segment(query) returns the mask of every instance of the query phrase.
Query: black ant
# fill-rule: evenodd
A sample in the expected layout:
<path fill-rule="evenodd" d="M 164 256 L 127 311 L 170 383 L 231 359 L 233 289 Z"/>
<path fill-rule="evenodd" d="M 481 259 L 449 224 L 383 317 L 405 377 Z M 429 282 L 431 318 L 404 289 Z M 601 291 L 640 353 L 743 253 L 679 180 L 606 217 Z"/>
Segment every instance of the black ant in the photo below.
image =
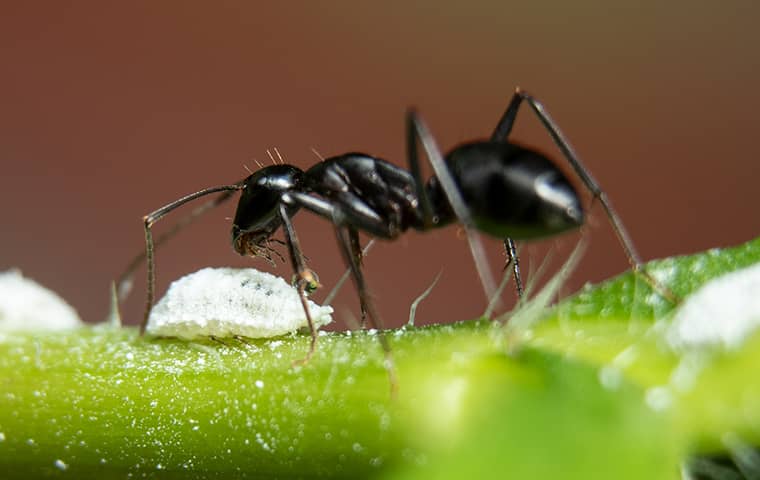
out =
<path fill-rule="evenodd" d="M 484 259 L 476 230 L 504 240 L 508 264 L 512 264 L 518 295 L 524 294 L 514 239 L 527 240 L 554 235 L 583 225 L 584 215 L 579 196 L 565 175 L 543 154 L 507 140 L 521 104 L 527 102 L 573 169 L 591 193 L 603 206 L 633 270 L 673 301 L 675 297 L 645 272 L 626 230 L 607 197 L 582 163 L 542 104 L 518 87 L 490 139 L 465 143 L 455 148 L 444 157 L 424 122 L 413 110 L 408 111 L 406 121 L 409 171 L 381 159 L 360 153 L 350 153 L 325 159 L 307 170 L 283 163 L 261 168 L 236 184 L 203 189 L 164 206 L 144 217 L 148 279 L 146 305 L 140 332 L 145 328 L 153 304 L 155 285 L 153 224 L 170 212 L 188 202 L 207 195 L 219 193 L 218 197 L 198 208 L 155 243 L 160 244 L 199 214 L 229 199 L 238 190 L 241 194 L 231 232 L 232 248 L 241 255 L 271 259 L 273 235 L 282 226 L 295 277 L 295 281 L 311 331 L 310 349 L 305 361 L 314 353 L 317 336 L 306 304 L 306 295 L 318 286 L 315 276 L 307 266 L 291 220 L 301 207 L 332 221 L 342 255 L 351 272 L 359 295 L 363 317 L 367 313 L 374 327 L 380 329 L 378 337 L 388 357 L 390 349 L 382 331 L 381 320 L 370 298 L 361 268 L 362 258 L 358 231 L 383 239 L 393 240 L 409 229 L 425 231 L 459 221 L 464 227 L 487 294 L 494 292 L 494 284 Z M 418 155 L 418 141 L 422 146 L 436 174 L 423 182 Z M 121 290 L 142 258 L 138 258 L 119 281 Z"/>

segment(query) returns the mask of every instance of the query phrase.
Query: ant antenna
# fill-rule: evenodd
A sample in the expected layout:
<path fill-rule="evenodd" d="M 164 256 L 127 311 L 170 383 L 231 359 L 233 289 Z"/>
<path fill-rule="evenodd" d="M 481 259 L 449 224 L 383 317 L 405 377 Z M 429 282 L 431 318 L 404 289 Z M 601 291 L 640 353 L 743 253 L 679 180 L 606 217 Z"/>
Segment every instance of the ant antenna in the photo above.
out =
<path fill-rule="evenodd" d="M 228 198 L 232 193 L 246 188 L 243 181 L 235 184 L 206 188 L 178 199 L 154 211 L 143 217 L 146 244 L 145 255 L 147 266 L 147 288 L 146 303 L 142 322 L 140 326 L 140 335 L 144 334 L 150 312 L 153 305 L 155 289 L 155 278 L 154 243 L 151 227 L 158 221 L 170 212 L 183 205 L 198 198 L 211 194 L 218 193 L 222 193 L 217 200 L 216 204 Z M 160 243 L 177 231 L 173 229 L 168 232 L 155 243 Z M 192 220 L 195 215 L 191 214 L 188 218 Z M 211 201 L 208 205 L 215 205 Z"/>
<path fill-rule="evenodd" d="M 158 248 L 165 243 L 200 216 L 206 212 L 220 205 L 231 198 L 235 192 L 235 189 L 225 190 L 223 189 L 217 197 L 208 201 L 197 207 L 190 213 L 176 223 L 154 241 L 154 248 Z M 118 296 L 118 301 L 124 301 L 128 296 L 131 290 L 133 283 L 133 273 L 145 262 L 147 253 L 144 249 L 130 261 L 116 281 Z M 241 179 L 240 185 L 244 182 Z"/>

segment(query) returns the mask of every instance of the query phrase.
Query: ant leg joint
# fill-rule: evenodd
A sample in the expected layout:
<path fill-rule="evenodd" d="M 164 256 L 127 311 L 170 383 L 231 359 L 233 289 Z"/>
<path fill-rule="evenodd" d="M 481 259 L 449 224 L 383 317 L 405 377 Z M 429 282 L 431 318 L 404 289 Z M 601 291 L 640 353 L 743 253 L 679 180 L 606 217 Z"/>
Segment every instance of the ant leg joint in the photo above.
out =
<path fill-rule="evenodd" d="M 299 291 L 302 290 L 308 295 L 312 294 L 313 292 L 322 287 L 318 275 L 314 271 L 307 267 L 304 267 L 303 271 L 297 272 L 293 280 L 293 284 Z"/>

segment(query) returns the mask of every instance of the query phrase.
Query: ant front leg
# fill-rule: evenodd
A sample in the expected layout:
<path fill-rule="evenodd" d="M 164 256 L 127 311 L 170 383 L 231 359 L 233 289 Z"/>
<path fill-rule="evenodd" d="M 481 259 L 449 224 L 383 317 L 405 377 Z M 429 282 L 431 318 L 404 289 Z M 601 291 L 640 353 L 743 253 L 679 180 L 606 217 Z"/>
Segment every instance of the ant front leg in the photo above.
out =
<path fill-rule="evenodd" d="M 384 233 L 386 238 L 390 238 L 391 231 L 382 220 L 372 217 L 362 217 L 357 206 L 353 205 L 349 202 L 337 205 L 322 198 L 299 192 L 289 192 L 283 199 L 283 204 L 297 205 L 307 209 L 331 221 L 335 225 L 337 241 L 346 264 L 349 268 L 354 279 L 354 283 L 359 295 L 363 318 L 366 311 L 374 328 L 382 331 L 383 323 L 368 294 L 368 290 L 361 269 L 362 253 L 359 242 L 358 227 L 371 231 L 378 231 Z M 381 342 L 384 350 L 387 350 L 388 344 L 381 335 Z M 281 216 L 284 212 L 284 205 L 281 205 Z M 287 235 L 289 219 L 285 224 Z M 293 259 L 294 265 L 297 265 L 297 260 Z"/>
<path fill-rule="evenodd" d="M 228 193 L 240 190 L 244 188 L 243 183 L 207 188 L 183 197 L 160 208 L 143 217 L 146 245 L 145 255 L 147 266 L 146 302 L 142 321 L 140 325 L 140 335 L 144 334 L 153 304 L 155 293 L 155 276 L 154 243 L 151 229 L 154 224 L 163 217 L 172 211 L 188 202 L 207 195 L 222 192 Z M 158 246 L 165 241 L 180 229 L 184 224 L 180 221 L 179 227 L 171 230 L 158 239 Z M 224 200 L 230 197 L 226 194 L 219 197 Z M 216 204 L 221 203 L 220 199 L 216 199 Z M 128 278 L 129 275 L 125 274 L 121 278 Z M 199 214 L 204 212 L 203 206 L 198 209 L 203 209 Z M 195 217 L 191 213 L 190 220 Z M 214 202 L 209 202 L 212 206 Z"/>
<path fill-rule="evenodd" d="M 486 261 L 485 250 L 479 236 L 476 231 L 470 210 L 467 206 L 446 164 L 443 156 L 428 128 L 419 116 L 411 109 L 407 114 L 407 136 L 408 158 L 410 170 L 414 178 L 425 224 L 428 228 L 437 222 L 431 203 L 425 192 L 417 152 L 417 139 L 421 142 L 437 178 L 456 216 L 463 226 L 467 236 L 468 242 L 487 300 L 491 301 L 496 291 L 496 284 L 491 271 Z"/>
<path fill-rule="evenodd" d="M 345 262 L 351 273 L 359 296 L 362 310 L 366 311 L 373 327 L 377 329 L 376 335 L 384 352 L 385 359 L 384 364 L 391 387 L 391 395 L 395 395 L 397 388 L 397 380 L 390 346 L 384 332 L 384 325 L 371 299 L 361 268 L 360 263 L 362 256 L 359 246 L 357 229 L 379 232 L 386 238 L 392 238 L 392 231 L 386 223 L 379 219 L 369 216 L 361 216 L 362 209 L 348 201 L 338 204 L 320 197 L 301 192 L 293 191 L 283 196 L 280 208 L 281 215 L 284 219 L 287 236 L 288 229 L 296 237 L 286 213 L 285 205 L 297 205 L 325 218 L 330 219 L 335 227 L 336 239 Z M 291 255 L 297 257 L 293 252 L 291 248 Z M 348 230 L 347 235 L 343 230 Z M 294 258 L 294 264 L 298 261 Z"/>
<path fill-rule="evenodd" d="M 679 303 L 680 299 L 666 287 L 662 285 L 643 268 L 642 262 L 620 217 L 613 208 L 611 202 L 589 171 L 583 164 L 575 151 L 561 131 L 558 125 L 545 108 L 543 104 L 532 96 L 518 87 L 515 92 L 505 112 L 499 121 L 491 137 L 491 141 L 505 141 L 510 133 L 514 124 L 517 113 L 523 101 L 527 102 L 568 162 L 595 199 L 601 203 L 634 273 L 640 276 L 656 290 L 671 302 Z"/>
<path fill-rule="evenodd" d="M 318 286 L 314 273 L 309 269 L 305 267 L 305 260 L 300 248 L 300 244 L 288 212 L 286 203 L 280 203 L 279 207 L 279 211 L 284 227 L 286 241 L 291 260 L 291 263 L 297 275 L 296 286 L 302 306 L 304 311 L 311 336 L 310 347 L 307 356 L 303 359 L 294 363 L 305 364 L 312 358 L 316 348 L 317 334 L 309 309 L 306 294 L 307 290 L 311 291 Z"/>

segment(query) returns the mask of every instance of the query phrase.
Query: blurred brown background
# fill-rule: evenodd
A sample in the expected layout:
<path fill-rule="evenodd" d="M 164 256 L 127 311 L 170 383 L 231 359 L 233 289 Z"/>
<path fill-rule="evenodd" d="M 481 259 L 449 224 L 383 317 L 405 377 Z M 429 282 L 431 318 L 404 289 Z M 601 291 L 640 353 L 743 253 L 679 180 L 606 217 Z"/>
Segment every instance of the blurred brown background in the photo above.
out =
<path fill-rule="evenodd" d="M 290 163 L 306 168 L 316 160 L 312 147 L 327 156 L 354 150 L 365 151 L 404 165 L 403 112 L 408 105 L 418 106 L 443 148 L 490 133 L 517 84 L 543 100 L 617 207 L 645 259 L 746 242 L 760 233 L 756 209 L 760 62 L 760 3 L 751 1 L 717 2 L 602 1 L 364 2 L 335 0 L 327 2 L 54 2 L 3 2 L 0 8 L 0 160 L 2 166 L 0 268 L 19 267 L 27 275 L 62 294 L 89 321 L 100 321 L 108 309 L 108 284 L 143 243 L 141 216 L 199 188 L 238 181 L 257 160 L 269 163 L 265 150 L 276 146 Z M 375 248 L 366 262 L 367 276 L 387 324 L 404 323 L 409 304 L 443 268 L 442 280 L 418 313 L 422 321 L 450 321 L 478 316 L 485 303 L 466 245 L 454 227 L 431 233 L 406 235 L 399 241 Z M 245 265 L 271 270 L 267 263 L 237 257 L 228 241 L 234 201 L 198 222 L 157 254 L 160 293 L 170 280 L 204 266 Z M 598 206 L 585 235 L 591 243 L 566 293 L 626 269 L 628 265 Z M 303 211 L 295 223 L 306 253 L 325 284 L 331 285 L 343 269 L 330 224 Z M 576 233 L 523 248 L 523 256 L 537 264 L 548 250 L 559 264 L 580 236 Z M 514 137 L 556 154 L 553 145 L 528 110 L 521 112 Z M 144 295 L 144 268 L 124 312 L 130 323 L 137 323 Z M 346 288 L 337 301 L 339 317 L 359 310 L 352 287 Z M 498 241 L 488 241 L 494 267 L 504 260 Z M 290 278 L 290 265 L 279 265 L 275 272 Z"/>

